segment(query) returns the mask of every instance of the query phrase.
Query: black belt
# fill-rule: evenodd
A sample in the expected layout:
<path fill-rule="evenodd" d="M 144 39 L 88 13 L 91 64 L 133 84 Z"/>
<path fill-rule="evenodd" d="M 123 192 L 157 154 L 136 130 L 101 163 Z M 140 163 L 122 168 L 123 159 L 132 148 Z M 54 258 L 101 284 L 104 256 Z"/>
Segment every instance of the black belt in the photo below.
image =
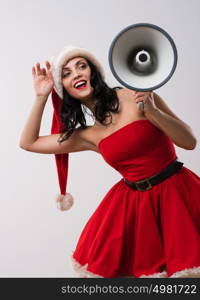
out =
<path fill-rule="evenodd" d="M 171 163 L 159 173 L 151 177 L 140 180 L 135 182 L 131 182 L 124 178 L 123 178 L 125 183 L 132 188 L 141 191 L 145 191 L 151 189 L 154 185 L 158 184 L 166 179 L 181 169 L 184 163 L 179 161 L 177 158 L 176 160 Z"/>

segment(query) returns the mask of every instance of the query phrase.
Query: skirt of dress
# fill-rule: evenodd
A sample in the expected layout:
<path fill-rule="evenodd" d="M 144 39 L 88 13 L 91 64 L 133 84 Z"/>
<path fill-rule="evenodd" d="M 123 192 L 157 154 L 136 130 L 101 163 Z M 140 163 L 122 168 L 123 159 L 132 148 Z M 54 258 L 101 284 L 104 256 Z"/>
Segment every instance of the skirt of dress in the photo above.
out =
<path fill-rule="evenodd" d="M 104 277 L 108 278 L 125 277 L 163 277 L 200 278 L 200 177 L 184 166 L 181 170 L 166 180 L 147 191 L 140 191 L 134 190 L 127 186 L 122 179 L 113 186 L 107 193 L 95 211 L 87 222 L 80 235 L 76 248 L 72 253 L 70 258 L 74 269 L 77 273 L 79 277 Z"/>

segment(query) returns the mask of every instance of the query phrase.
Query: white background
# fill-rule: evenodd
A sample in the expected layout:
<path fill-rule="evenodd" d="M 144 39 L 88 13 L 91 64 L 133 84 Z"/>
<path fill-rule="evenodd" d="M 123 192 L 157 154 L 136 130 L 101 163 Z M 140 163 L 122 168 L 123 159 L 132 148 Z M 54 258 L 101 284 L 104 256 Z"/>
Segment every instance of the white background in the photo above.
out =
<path fill-rule="evenodd" d="M 76 153 L 71 153 L 69 157 L 69 176 L 67 190 L 74 195 L 75 201 L 73 208 L 66 212 L 59 211 L 55 205 L 55 196 L 59 191 L 54 155 L 48 155 L 33 153 L 22 150 L 19 146 L 19 138 L 34 101 L 34 92 L 32 82 L 31 68 L 38 61 L 43 63 L 63 47 L 69 44 L 73 44 L 87 48 L 96 55 L 104 66 L 107 76 L 106 81 L 111 86 L 118 85 L 108 66 L 108 52 L 111 42 L 118 32 L 132 24 L 140 22 L 153 23 L 165 29 L 174 39 L 178 52 L 178 63 L 177 68 L 173 76 L 167 84 L 156 91 L 167 103 L 172 110 L 183 120 L 191 126 L 198 140 L 200 136 L 199 119 L 200 103 L 199 94 L 199 67 L 200 39 L 199 33 L 200 25 L 199 16 L 200 6 L 198 0 L 138 0 L 78 0 L 74 1 L 62 0 L 23 0 L 13 1 L 9 0 L 0 2 L 0 32 L 1 44 L 0 48 L 1 58 L 0 68 L 1 114 L 1 153 L 0 157 L 1 163 L 0 173 L 1 185 L 0 218 L 0 277 L 77 277 L 71 266 L 69 258 L 71 252 L 75 247 L 80 233 L 88 219 L 112 185 L 121 179 L 121 175 L 109 166 L 98 153 L 87 151 Z M 199 143 L 194 150 L 190 151 L 176 147 L 178 156 L 186 165 L 199 175 L 200 174 Z M 40 135 L 46 135 L 50 134 L 52 115 L 51 99 L 48 100 L 44 113 L 41 128 Z"/>

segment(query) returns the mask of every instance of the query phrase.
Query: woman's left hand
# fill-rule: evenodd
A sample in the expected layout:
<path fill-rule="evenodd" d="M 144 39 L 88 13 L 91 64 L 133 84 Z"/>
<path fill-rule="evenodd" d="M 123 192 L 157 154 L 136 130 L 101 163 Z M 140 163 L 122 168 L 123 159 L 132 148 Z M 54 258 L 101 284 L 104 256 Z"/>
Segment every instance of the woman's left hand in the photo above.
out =
<path fill-rule="evenodd" d="M 136 100 L 135 100 L 138 105 L 138 110 L 141 112 L 147 117 L 151 114 L 156 110 L 158 109 L 155 104 L 154 100 L 154 96 L 152 91 L 148 92 L 138 92 L 137 90 L 135 97 L 136 95 Z M 139 102 L 143 102 L 143 105 L 139 105 Z"/>

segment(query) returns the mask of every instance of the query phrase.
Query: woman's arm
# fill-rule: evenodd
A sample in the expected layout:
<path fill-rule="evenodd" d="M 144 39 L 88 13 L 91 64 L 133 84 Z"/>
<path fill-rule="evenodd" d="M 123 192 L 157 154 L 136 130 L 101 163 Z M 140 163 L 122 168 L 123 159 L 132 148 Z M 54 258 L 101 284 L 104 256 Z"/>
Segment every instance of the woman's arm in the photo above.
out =
<path fill-rule="evenodd" d="M 153 95 L 155 106 L 156 108 L 150 110 L 145 114 L 150 121 L 156 126 L 162 130 L 176 145 L 180 147 L 188 150 L 192 150 L 196 147 L 197 141 L 197 140 L 192 131 L 191 127 L 177 117 L 169 108 L 161 97 L 154 92 Z"/>
<path fill-rule="evenodd" d="M 21 148 L 26 149 L 37 140 L 38 136 L 39 136 L 41 121 L 45 105 L 47 101 L 48 96 L 36 96 L 34 103 L 26 123 L 21 135 L 20 140 L 20 146 Z"/>
<path fill-rule="evenodd" d="M 46 99 L 36 97 L 35 101 L 20 138 L 20 142 L 19 146 L 23 149 L 27 151 L 39 153 L 44 154 L 58 154 L 74 152 L 82 151 L 91 150 L 91 145 L 87 141 L 83 139 L 80 129 L 75 129 L 72 135 L 69 139 L 60 143 L 57 141 L 61 134 L 55 134 L 44 136 L 39 136 L 41 121 L 46 101 Z"/>
<path fill-rule="evenodd" d="M 53 87 L 53 81 L 51 75 L 50 69 L 50 65 L 47 61 L 47 70 L 43 69 L 40 69 L 40 65 L 36 63 L 36 69 L 33 67 L 32 71 L 34 80 L 34 85 L 36 93 L 36 97 L 31 111 L 21 135 L 19 145 L 22 149 L 33 152 L 51 154 L 57 154 L 88 150 L 90 150 L 90 144 L 82 137 L 80 129 L 76 129 L 72 135 L 69 139 L 61 143 L 57 141 L 61 134 L 54 134 L 46 136 L 39 136 L 41 121 L 46 102 L 51 91 Z"/>

